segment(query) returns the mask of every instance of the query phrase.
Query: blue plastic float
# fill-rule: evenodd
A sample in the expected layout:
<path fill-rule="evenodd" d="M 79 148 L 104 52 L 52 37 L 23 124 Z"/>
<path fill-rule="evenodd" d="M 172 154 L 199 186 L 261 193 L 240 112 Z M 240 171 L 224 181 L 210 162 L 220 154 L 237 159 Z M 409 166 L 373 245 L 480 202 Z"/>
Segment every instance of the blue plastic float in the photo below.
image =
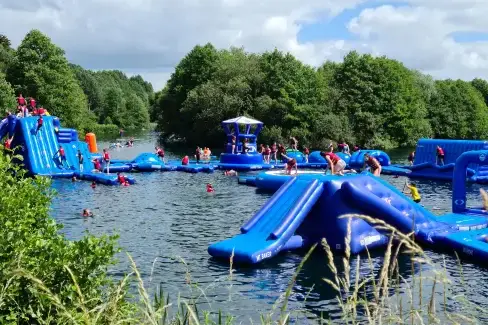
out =
<path fill-rule="evenodd" d="M 453 179 L 453 175 L 456 159 L 465 152 L 475 150 L 484 150 L 488 149 L 488 141 L 470 140 L 453 140 L 431 139 L 420 139 L 417 144 L 415 152 L 414 164 L 411 166 L 397 164 L 386 167 L 382 169 L 382 173 L 392 175 L 405 176 L 411 178 L 419 178 L 450 181 Z M 466 177 L 470 182 L 481 183 L 488 183 L 488 167 L 472 164 L 466 169 Z M 436 149 L 438 145 L 444 149 L 445 154 L 444 165 L 440 166 L 436 164 Z"/>
<path fill-rule="evenodd" d="M 448 248 L 484 261 L 488 256 L 488 214 L 480 208 L 470 209 L 466 208 L 466 198 L 465 177 L 467 168 L 471 164 L 488 165 L 488 151 L 474 151 L 463 154 L 458 158 L 454 172 L 453 193 L 453 212 L 437 217 L 422 206 L 414 202 L 395 187 L 383 180 L 368 173 L 344 176 L 333 176 L 321 174 L 307 173 L 296 176 L 274 175 L 278 183 L 286 181 L 260 210 L 241 228 L 241 233 L 235 237 L 210 245 L 207 252 L 214 257 L 228 259 L 233 253 L 235 263 L 257 263 L 270 258 L 283 251 L 307 247 L 325 238 L 332 249 L 343 252 L 348 220 L 339 216 L 355 214 L 369 215 L 384 221 L 405 233 L 413 231 L 418 241 L 443 250 Z M 350 249 L 352 253 L 359 253 L 367 249 L 384 246 L 388 240 L 387 234 L 377 230 L 363 219 L 352 217 Z M 268 176 L 274 174 L 267 171 Z"/>

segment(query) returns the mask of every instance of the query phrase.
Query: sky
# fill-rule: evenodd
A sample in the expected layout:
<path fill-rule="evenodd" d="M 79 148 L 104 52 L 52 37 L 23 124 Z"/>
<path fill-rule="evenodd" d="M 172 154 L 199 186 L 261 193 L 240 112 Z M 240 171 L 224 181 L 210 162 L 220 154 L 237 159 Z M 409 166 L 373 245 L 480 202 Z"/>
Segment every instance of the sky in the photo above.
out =
<path fill-rule="evenodd" d="M 35 28 L 45 33 L 58 45 L 64 49 L 68 60 L 89 69 L 119 69 L 130 75 L 139 74 L 152 83 L 156 89 L 161 89 L 182 57 L 197 44 L 213 43 L 217 48 L 243 47 L 250 52 L 260 52 L 276 48 L 293 54 L 305 63 L 318 66 L 327 60 L 339 61 L 351 50 L 378 55 L 384 55 L 402 61 L 407 67 L 420 70 L 435 77 L 470 80 L 477 77 L 488 79 L 488 0 L 285 0 L 45 0 L 0 0 L 0 33 L 5 34 L 16 47 L 28 31 Z"/>

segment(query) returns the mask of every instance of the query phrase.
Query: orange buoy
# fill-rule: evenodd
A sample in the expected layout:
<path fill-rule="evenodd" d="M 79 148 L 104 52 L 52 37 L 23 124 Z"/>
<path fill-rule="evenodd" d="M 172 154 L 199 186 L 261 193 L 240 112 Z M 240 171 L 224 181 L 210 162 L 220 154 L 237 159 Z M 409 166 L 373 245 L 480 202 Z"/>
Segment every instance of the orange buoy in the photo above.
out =
<path fill-rule="evenodd" d="M 85 140 L 88 145 L 88 146 L 90 153 L 94 153 L 98 152 L 96 140 L 96 137 L 94 133 L 87 133 L 85 136 Z"/>

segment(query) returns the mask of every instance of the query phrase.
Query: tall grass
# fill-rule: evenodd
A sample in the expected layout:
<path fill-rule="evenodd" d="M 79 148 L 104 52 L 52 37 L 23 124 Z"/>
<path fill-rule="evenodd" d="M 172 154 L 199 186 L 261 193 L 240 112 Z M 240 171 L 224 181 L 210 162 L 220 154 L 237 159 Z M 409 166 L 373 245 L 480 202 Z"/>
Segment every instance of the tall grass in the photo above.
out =
<path fill-rule="evenodd" d="M 479 311 L 479 307 L 471 303 L 463 296 L 452 297 L 450 289 L 451 282 L 444 267 L 439 270 L 413 238 L 412 234 L 403 234 L 393 227 L 380 220 L 360 215 L 346 215 L 349 221 L 345 241 L 346 248 L 342 258 L 337 258 L 325 239 L 318 245 L 314 245 L 305 256 L 291 278 L 286 290 L 268 312 L 258 316 L 261 324 L 283 324 L 298 323 L 308 316 L 297 310 L 290 310 L 288 303 L 297 279 L 304 265 L 317 247 L 321 247 L 325 253 L 327 264 L 333 276 L 323 279 L 336 293 L 337 302 L 341 312 L 341 319 L 327 319 L 319 318 L 314 321 L 320 324 L 475 324 L 479 323 L 474 315 Z M 180 297 L 173 301 L 164 291 L 162 287 L 158 287 L 153 297 L 149 295 L 145 284 L 133 259 L 128 255 L 131 265 L 131 272 L 116 284 L 107 288 L 106 298 L 93 308 L 93 304 L 87 302 L 71 270 L 65 267 L 72 277 L 74 307 L 69 308 L 36 277 L 19 269 L 14 273 L 31 281 L 33 288 L 45 302 L 46 307 L 57 309 L 57 319 L 40 319 L 38 324 L 78 324 L 91 325 L 106 324 L 199 325 L 236 324 L 236 318 L 221 312 L 200 311 L 198 307 L 201 297 L 206 299 L 203 288 L 196 298 L 184 299 Z M 352 218 L 360 218 L 375 226 L 379 230 L 390 234 L 390 239 L 384 252 L 382 265 L 376 268 L 368 251 L 365 259 L 357 256 L 353 264 L 350 247 L 351 239 L 351 222 Z M 400 273 L 398 260 L 401 254 L 409 256 L 412 266 L 409 278 Z M 228 282 L 229 295 L 232 295 L 233 261 L 231 256 Z M 129 298 L 126 291 L 131 284 L 136 284 L 137 294 Z M 450 307 L 448 300 L 456 299 L 460 307 L 457 311 Z M 188 270 L 185 275 L 187 284 L 194 287 Z M 239 322 L 247 325 L 253 321 Z M 367 265 L 366 273 L 361 265 Z M 0 295 L 0 300 L 5 298 Z"/>

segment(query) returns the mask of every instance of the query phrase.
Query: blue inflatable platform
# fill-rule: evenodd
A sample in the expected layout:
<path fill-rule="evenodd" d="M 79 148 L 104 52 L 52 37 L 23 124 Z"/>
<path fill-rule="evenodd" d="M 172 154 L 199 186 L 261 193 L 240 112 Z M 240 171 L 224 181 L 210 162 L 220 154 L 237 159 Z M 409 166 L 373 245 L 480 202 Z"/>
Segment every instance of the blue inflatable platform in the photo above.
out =
<path fill-rule="evenodd" d="M 475 151 L 464 154 L 457 160 L 453 188 L 453 209 L 452 213 L 437 217 L 422 206 L 414 202 L 395 187 L 383 180 L 368 173 L 346 176 L 315 175 L 311 174 L 299 175 L 294 177 L 288 176 L 286 181 L 264 206 L 241 228 L 241 233 L 235 237 L 210 245 L 208 249 L 210 255 L 219 258 L 228 258 L 234 253 L 234 261 L 240 263 L 257 263 L 285 251 L 309 246 L 325 238 L 332 249 L 343 251 L 347 232 L 348 219 L 339 217 L 346 215 L 351 215 L 351 239 L 350 248 L 352 253 L 359 253 L 365 250 L 385 245 L 388 240 L 388 234 L 378 230 L 364 220 L 353 216 L 358 214 L 372 216 L 382 220 L 406 234 L 413 230 L 417 240 L 440 250 L 451 249 L 484 261 L 488 255 L 488 213 L 479 208 L 469 209 L 466 204 L 465 174 L 469 164 L 487 164 L 488 151 Z"/>
<path fill-rule="evenodd" d="M 416 146 L 414 163 L 412 166 L 402 165 L 391 165 L 382 169 L 383 174 L 403 176 L 411 178 L 422 178 L 427 179 L 451 181 L 453 177 L 453 173 L 456 159 L 465 152 L 476 150 L 483 150 L 488 149 L 488 141 L 470 140 L 453 140 L 431 139 L 420 139 Z M 466 174 L 468 181 L 478 183 L 488 183 L 488 167 L 475 164 L 471 164 L 468 168 Z M 438 165 L 436 162 L 436 149 L 439 145 L 445 152 L 444 165 Z"/>

